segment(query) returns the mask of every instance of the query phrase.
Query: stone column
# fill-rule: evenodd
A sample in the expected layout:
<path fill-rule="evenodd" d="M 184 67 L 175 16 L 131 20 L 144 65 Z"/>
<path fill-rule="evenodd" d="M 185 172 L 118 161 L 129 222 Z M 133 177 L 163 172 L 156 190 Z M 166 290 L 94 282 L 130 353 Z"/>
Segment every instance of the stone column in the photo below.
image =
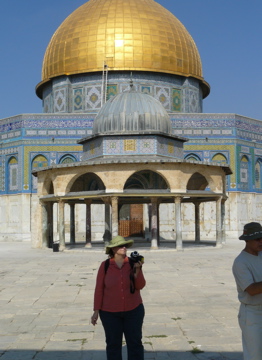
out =
<path fill-rule="evenodd" d="M 112 198 L 111 196 L 112 213 L 112 237 L 114 237 L 118 235 L 118 197 L 114 196 Z"/>
<path fill-rule="evenodd" d="M 196 202 L 194 203 L 195 207 L 195 243 L 199 244 L 200 242 L 200 203 L 198 202 Z"/>
<path fill-rule="evenodd" d="M 86 209 L 86 243 L 85 247 L 92 247 L 91 242 L 91 206 L 92 200 L 88 199 L 85 199 Z"/>
<path fill-rule="evenodd" d="M 112 237 L 111 230 L 111 217 L 110 208 L 110 204 L 106 203 L 105 204 L 105 231 L 103 236 L 103 240 L 106 247 L 107 246 Z"/>
<path fill-rule="evenodd" d="M 65 205 L 64 201 L 60 200 L 59 199 L 58 206 L 58 210 L 59 216 L 58 220 L 59 232 L 59 250 L 64 250 L 65 248 Z"/>
<path fill-rule="evenodd" d="M 225 222 L 225 204 L 226 200 L 224 197 L 221 202 L 221 221 L 222 237 L 222 243 L 224 244 L 226 243 L 226 239 Z"/>
<path fill-rule="evenodd" d="M 151 198 L 151 249 L 154 250 L 158 249 L 159 240 L 158 235 L 159 235 L 158 228 L 159 227 L 158 220 L 158 199 L 156 198 Z"/>
<path fill-rule="evenodd" d="M 183 250 L 182 235 L 181 216 L 181 202 L 182 198 L 180 197 L 175 197 L 175 219 L 176 237 L 176 249 L 179 250 Z"/>
<path fill-rule="evenodd" d="M 53 244 L 54 233 L 53 228 L 53 203 L 51 202 L 49 203 L 48 204 L 48 247 L 51 248 L 52 248 Z"/>
<path fill-rule="evenodd" d="M 145 240 L 148 242 L 151 237 L 151 225 L 150 227 L 151 221 L 151 204 L 143 204 L 143 222 L 144 224 Z"/>
<path fill-rule="evenodd" d="M 75 244 L 75 203 L 69 203 L 70 209 L 70 244 Z"/>
<path fill-rule="evenodd" d="M 222 245 L 222 230 L 221 211 L 221 203 L 222 201 L 221 196 L 216 202 L 216 245 L 217 247 L 221 247 Z"/>
<path fill-rule="evenodd" d="M 42 248 L 48 248 L 48 212 L 48 207 L 46 203 L 41 202 L 42 218 Z"/>
<path fill-rule="evenodd" d="M 160 245 L 160 218 L 159 214 L 160 208 L 160 203 L 158 199 L 157 210 L 157 242 L 159 247 Z"/>

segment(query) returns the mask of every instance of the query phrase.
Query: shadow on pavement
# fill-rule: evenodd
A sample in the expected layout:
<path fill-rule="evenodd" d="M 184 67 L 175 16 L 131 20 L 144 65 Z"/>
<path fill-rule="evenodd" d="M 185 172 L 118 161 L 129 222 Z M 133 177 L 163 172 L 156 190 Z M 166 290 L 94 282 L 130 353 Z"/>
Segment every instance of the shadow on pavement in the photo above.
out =
<path fill-rule="evenodd" d="M 3 360 L 106 360 L 106 356 L 105 351 L 86 350 L 78 351 L 55 350 L 51 351 L 24 350 L 20 349 L 12 350 L 11 349 L 6 351 L 0 350 L 0 359 Z M 181 351 L 170 351 L 155 351 L 154 352 L 148 351 L 145 352 L 145 360 L 206 360 L 243 360 L 242 353 L 238 352 L 222 352 L 218 353 L 206 352 L 201 352 L 195 353 L 188 351 L 189 352 Z M 126 360 L 127 358 L 124 353 L 123 360 Z"/>

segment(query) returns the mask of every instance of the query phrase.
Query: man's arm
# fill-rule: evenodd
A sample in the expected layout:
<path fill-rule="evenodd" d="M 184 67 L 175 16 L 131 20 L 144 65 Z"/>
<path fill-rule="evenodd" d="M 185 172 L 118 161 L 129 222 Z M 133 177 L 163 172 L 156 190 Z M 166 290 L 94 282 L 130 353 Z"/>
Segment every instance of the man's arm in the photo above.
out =
<path fill-rule="evenodd" d="M 252 283 L 252 284 L 248 286 L 245 290 L 248 294 L 252 296 L 257 295 L 262 293 L 262 281 L 260 282 Z"/>

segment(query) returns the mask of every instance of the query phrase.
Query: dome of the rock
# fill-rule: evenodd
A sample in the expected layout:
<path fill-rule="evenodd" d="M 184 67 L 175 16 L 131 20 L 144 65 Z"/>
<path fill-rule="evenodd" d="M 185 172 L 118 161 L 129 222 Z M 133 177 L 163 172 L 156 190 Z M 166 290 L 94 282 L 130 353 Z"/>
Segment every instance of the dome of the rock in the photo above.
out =
<path fill-rule="evenodd" d="M 201 59 L 194 41 L 182 23 L 169 11 L 153 0 L 90 0 L 74 11 L 60 26 L 54 34 L 48 46 L 44 57 L 42 69 L 42 80 L 37 87 L 38 96 L 41 92 L 41 87 L 55 77 L 97 72 L 102 71 L 104 64 L 107 64 L 109 71 L 132 71 L 155 72 L 195 78 L 200 82 L 204 97 L 209 94 L 209 86 L 203 79 Z"/>

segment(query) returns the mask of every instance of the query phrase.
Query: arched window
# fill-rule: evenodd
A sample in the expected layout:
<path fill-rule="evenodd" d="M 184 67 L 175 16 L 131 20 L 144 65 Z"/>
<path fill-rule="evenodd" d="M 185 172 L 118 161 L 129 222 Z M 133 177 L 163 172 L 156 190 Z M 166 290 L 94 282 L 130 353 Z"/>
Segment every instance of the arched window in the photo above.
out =
<path fill-rule="evenodd" d="M 62 157 L 61 158 L 59 162 L 61 164 L 67 164 L 71 163 L 76 162 L 76 158 L 74 156 L 70 155 L 65 155 Z"/>
<path fill-rule="evenodd" d="M 193 153 L 189 154 L 185 156 L 185 160 L 186 160 L 201 161 L 200 157 L 197 155 Z"/>
<path fill-rule="evenodd" d="M 32 170 L 37 170 L 48 166 L 48 161 L 46 157 L 42 155 L 38 155 L 33 159 L 32 164 Z M 37 177 L 33 176 L 32 177 L 32 190 L 37 190 Z"/>
<path fill-rule="evenodd" d="M 11 191 L 17 191 L 18 189 L 18 159 L 17 161 L 16 157 L 13 156 L 9 159 L 8 166 L 8 190 Z"/>
<path fill-rule="evenodd" d="M 241 157 L 240 164 L 240 188 L 243 190 L 249 190 L 251 182 L 251 178 L 249 170 L 249 160 L 247 156 L 245 155 Z"/>
<path fill-rule="evenodd" d="M 257 189 L 261 189 L 262 188 L 261 184 L 261 180 L 262 164 L 262 159 L 258 159 L 256 162 L 255 167 L 255 186 Z"/>
<path fill-rule="evenodd" d="M 223 154 L 219 153 L 215 155 L 214 155 L 212 159 L 213 162 L 223 163 L 227 163 L 227 159 Z"/>

